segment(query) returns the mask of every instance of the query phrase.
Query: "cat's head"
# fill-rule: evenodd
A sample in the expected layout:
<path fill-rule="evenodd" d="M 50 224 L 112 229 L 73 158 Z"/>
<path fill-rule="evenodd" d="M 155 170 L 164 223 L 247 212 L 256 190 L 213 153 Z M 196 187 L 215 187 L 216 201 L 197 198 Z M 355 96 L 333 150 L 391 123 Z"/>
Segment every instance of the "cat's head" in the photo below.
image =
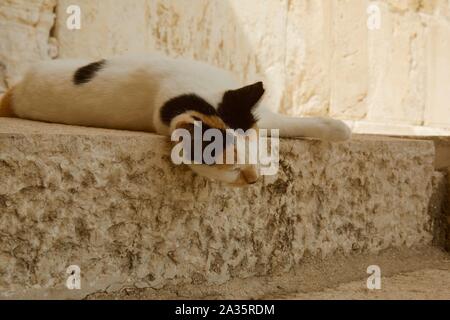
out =
<path fill-rule="evenodd" d="M 256 183 L 259 177 L 259 165 L 250 159 L 251 145 L 257 138 L 257 119 L 254 113 L 256 107 L 264 92 L 262 81 L 236 90 L 231 90 L 224 93 L 219 105 L 215 108 L 199 96 L 191 94 L 177 97 L 167 102 L 161 110 L 161 120 L 169 124 L 172 137 L 179 134 L 184 137 L 183 142 L 179 142 L 178 146 L 183 147 L 182 155 L 184 159 L 191 161 L 190 168 L 197 174 L 235 186 L 243 186 Z M 221 136 L 221 146 L 219 149 L 217 142 L 217 135 Z M 175 153 L 180 150 L 172 149 Z M 185 153 L 188 148 L 189 153 Z"/>

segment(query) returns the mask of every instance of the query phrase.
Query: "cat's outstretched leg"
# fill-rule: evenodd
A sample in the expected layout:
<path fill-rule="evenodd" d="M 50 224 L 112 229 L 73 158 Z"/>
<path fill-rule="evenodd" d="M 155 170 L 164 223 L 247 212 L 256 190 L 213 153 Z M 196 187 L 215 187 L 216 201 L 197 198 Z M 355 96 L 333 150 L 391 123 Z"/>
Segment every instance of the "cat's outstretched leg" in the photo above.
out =
<path fill-rule="evenodd" d="M 306 118 L 292 117 L 275 113 L 268 110 L 263 109 L 258 112 L 259 119 L 258 124 L 259 128 L 270 129 L 279 129 L 280 137 L 303 137 L 314 138 L 326 141 L 344 141 L 350 139 L 351 135 L 351 129 L 342 121 L 329 118 L 316 117 L 314 118 Z"/>

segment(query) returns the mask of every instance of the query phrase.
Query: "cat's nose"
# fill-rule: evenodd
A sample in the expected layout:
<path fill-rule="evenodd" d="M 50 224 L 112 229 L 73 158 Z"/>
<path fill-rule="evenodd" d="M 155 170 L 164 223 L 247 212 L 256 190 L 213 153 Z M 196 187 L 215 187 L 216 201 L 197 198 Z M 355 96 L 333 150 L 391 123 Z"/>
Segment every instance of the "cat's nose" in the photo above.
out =
<path fill-rule="evenodd" d="M 242 174 L 247 184 L 255 184 L 257 181 L 259 177 L 257 170 L 254 169 L 256 168 L 249 167 L 251 168 L 246 168 L 242 170 Z"/>

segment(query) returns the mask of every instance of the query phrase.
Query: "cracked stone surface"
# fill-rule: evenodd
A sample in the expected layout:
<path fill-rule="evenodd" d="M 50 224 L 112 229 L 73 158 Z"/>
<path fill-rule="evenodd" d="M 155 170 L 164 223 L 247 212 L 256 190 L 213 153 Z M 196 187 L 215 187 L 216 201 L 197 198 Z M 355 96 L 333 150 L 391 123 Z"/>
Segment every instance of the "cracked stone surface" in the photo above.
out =
<path fill-rule="evenodd" d="M 267 177 L 249 188 L 231 188 L 197 176 L 184 166 L 174 166 L 169 159 L 169 145 L 166 138 L 151 134 L 56 125 L 14 119 L 0 118 L 0 125 L 0 266 L 0 291 L 3 296 L 25 296 L 32 293 L 80 296 L 110 286 L 132 285 L 156 288 L 171 284 L 222 284 L 232 279 L 281 274 L 289 271 L 307 257 L 325 258 L 336 253 L 373 253 L 392 247 L 408 247 L 432 243 L 432 228 L 428 205 L 432 190 L 434 149 L 432 141 L 356 138 L 350 142 L 333 144 L 309 140 L 293 139 L 280 141 L 280 170 L 277 176 Z M 74 293 L 65 289 L 66 268 L 73 264 L 81 266 L 84 290 Z"/>

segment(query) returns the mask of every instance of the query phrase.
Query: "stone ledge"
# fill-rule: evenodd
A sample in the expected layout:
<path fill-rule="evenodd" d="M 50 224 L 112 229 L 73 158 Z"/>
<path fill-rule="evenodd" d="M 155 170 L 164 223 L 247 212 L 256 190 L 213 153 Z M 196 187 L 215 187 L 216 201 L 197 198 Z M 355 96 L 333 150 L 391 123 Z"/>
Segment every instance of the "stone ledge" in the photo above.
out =
<path fill-rule="evenodd" d="M 167 285 L 195 284 L 199 285 L 222 284 L 232 279 L 282 274 L 290 270 L 306 257 L 324 258 L 337 253 L 375 253 L 386 248 L 407 247 L 432 243 L 432 230 L 428 207 L 432 186 L 434 147 L 431 141 L 355 137 L 351 142 L 333 144 L 310 140 L 286 139 L 280 143 L 280 171 L 278 176 L 266 177 L 255 185 L 247 188 L 230 188 L 194 175 L 188 168 L 171 165 L 167 139 L 151 134 L 56 125 L 13 119 L 0 118 L 0 238 L 3 247 L 0 253 L 0 297 L 23 297 L 35 293 L 41 296 L 78 297 L 116 285 L 161 288 Z M 69 291 L 64 287 L 67 267 L 74 264 L 81 266 L 83 291 Z"/>
<path fill-rule="evenodd" d="M 351 128 L 353 133 L 361 134 L 380 135 L 386 135 L 402 137 L 416 137 L 417 139 L 427 137 L 435 137 L 450 138 L 450 128 L 440 127 L 436 127 L 421 125 L 422 126 L 395 123 L 373 122 L 361 120 L 345 120 L 344 122 Z"/>

